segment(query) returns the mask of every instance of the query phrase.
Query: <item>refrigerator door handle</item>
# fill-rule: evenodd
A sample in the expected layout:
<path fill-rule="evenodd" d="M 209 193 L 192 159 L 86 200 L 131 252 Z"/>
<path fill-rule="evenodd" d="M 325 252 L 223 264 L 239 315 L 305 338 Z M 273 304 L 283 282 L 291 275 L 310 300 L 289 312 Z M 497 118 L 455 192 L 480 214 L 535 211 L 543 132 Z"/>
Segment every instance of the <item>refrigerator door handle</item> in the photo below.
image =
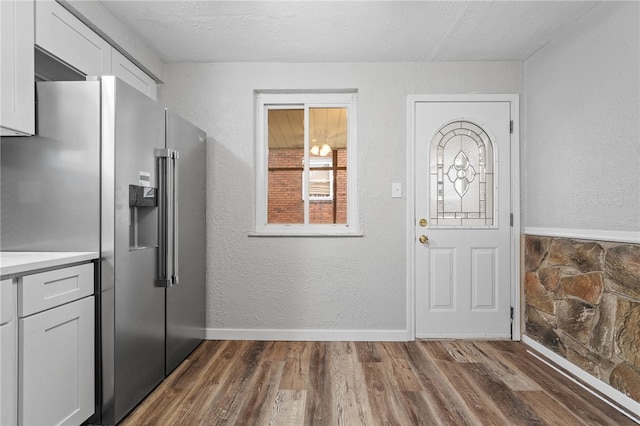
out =
<path fill-rule="evenodd" d="M 172 240 L 172 267 L 173 271 L 171 279 L 172 284 L 179 284 L 179 277 L 178 268 L 179 264 L 178 247 L 178 234 L 179 230 L 178 221 L 179 197 L 178 177 L 179 173 L 179 151 L 173 149 L 172 154 L 172 162 L 173 166 L 172 175 L 173 182 L 172 183 L 172 233 L 173 231 Z"/>
<path fill-rule="evenodd" d="M 169 287 L 173 285 L 173 235 L 173 187 L 174 180 L 173 173 L 173 151 L 169 149 L 155 149 L 155 155 L 158 159 L 159 180 L 158 201 L 159 208 L 158 217 L 159 242 L 158 259 L 158 282 L 160 286 Z"/>

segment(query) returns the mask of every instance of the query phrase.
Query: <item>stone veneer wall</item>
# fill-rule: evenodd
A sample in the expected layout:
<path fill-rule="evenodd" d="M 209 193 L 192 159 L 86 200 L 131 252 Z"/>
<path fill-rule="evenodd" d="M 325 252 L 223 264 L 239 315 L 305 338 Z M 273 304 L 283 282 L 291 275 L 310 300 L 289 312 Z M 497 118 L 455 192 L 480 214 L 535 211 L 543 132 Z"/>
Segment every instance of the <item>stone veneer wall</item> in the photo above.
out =
<path fill-rule="evenodd" d="M 532 236 L 525 236 L 525 283 L 526 329 L 525 334 L 589 373 L 640 403 L 640 245 Z"/>

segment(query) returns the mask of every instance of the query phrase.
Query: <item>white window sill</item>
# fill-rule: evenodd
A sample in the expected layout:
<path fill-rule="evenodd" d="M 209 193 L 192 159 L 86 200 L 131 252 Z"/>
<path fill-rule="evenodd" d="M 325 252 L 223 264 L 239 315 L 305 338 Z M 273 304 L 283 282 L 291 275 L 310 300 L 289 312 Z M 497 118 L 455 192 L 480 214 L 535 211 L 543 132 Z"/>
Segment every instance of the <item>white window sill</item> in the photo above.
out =
<path fill-rule="evenodd" d="M 248 233 L 248 237 L 364 237 L 363 233 L 359 231 L 354 232 L 350 231 L 335 231 L 319 230 L 315 231 L 309 230 L 302 230 L 296 231 L 292 230 L 274 229 L 275 230 L 252 231 Z"/>

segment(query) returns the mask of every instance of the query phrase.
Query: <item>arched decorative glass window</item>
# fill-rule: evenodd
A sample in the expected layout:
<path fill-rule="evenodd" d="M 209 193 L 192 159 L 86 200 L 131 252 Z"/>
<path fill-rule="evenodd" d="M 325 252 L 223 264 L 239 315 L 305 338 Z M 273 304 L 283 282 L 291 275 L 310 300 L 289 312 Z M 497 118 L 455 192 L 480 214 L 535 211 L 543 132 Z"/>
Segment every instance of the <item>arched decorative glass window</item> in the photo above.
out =
<path fill-rule="evenodd" d="M 432 227 L 490 227 L 494 225 L 494 207 L 496 206 L 494 181 L 495 159 L 493 143 L 485 130 L 470 121 L 458 120 L 441 127 L 430 143 L 430 223 Z"/>

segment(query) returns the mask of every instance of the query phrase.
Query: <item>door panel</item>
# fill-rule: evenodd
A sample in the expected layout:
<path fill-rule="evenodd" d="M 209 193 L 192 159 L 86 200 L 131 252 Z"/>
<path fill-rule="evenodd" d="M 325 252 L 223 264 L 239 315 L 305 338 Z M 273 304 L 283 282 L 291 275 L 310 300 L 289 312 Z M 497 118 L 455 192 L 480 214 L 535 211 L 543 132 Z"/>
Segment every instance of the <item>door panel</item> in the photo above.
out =
<path fill-rule="evenodd" d="M 455 249 L 434 249 L 430 251 L 430 268 L 431 274 L 430 281 L 435 284 L 431 288 L 431 309 L 445 309 L 449 310 L 455 308 L 455 271 L 454 267 L 455 253 Z"/>
<path fill-rule="evenodd" d="M 415 224 L 416 336 L 434 338 L 509 338 L 511 331 L 510 308 L 511 301 L 510 260 L 511 230 L 510 226 L 511 198 L 510 169 L 510 102 L 419 102 L 415 104 L 416 172 L 415 176 L 416 206 L 415 217 L 428 219 L 426 227 Z M 428 236 L 428 242 L 420 242 L 418 235 Z"/>
<path fill-rule="evenodd" d="M 495 276 L 496 276 L 497 250 L 490 248 L 472 248 L 472 310 L 487 309 L 496 309 L 496 298 L 497 292 Z"/>

